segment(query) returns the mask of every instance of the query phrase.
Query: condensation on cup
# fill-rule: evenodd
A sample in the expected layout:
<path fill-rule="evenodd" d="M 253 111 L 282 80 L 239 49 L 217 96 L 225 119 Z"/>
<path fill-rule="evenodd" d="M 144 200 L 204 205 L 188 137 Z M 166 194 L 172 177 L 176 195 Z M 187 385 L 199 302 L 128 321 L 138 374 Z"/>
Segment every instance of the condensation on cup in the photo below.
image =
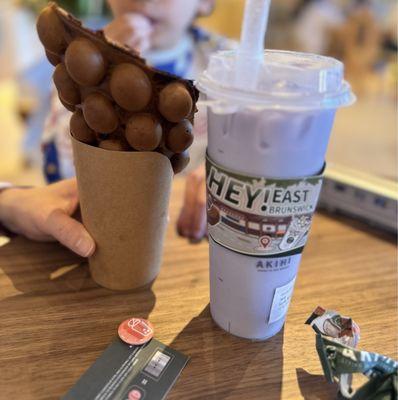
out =
<path fill-rule="evenodd" d="M 210 250 L 210 305 L 212 317 L 219 326 L 230 333 L 241 337 L 262 340 L 275 335 L 283 326 L 291 298 L 303 248 L 306 242 L 321 187 L 325 156 L 336 111 L 340 107 L 349 105 L 356 99 L 344 77 L 343 64 L 335 59 L 311 54 L 268 50 L 264 54 L 255 90 L 236 89 L 233 85 L 237 55 L 234 51 L 219 52 L 211 57 L 208 68 L 199 79 L 198 86 L 205 96 L 208 107 L 208 144 L 207 157 L 208 219 Z"/>

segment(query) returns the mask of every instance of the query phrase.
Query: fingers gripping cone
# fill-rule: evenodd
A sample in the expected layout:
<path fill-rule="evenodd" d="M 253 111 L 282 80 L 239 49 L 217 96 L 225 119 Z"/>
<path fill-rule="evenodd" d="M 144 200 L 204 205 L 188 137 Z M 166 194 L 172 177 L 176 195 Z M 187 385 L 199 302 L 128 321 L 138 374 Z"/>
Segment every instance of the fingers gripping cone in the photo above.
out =
<path fill-rule="evenodd" d="M 83 223 L 96 242 L 96 251 L 89 259 L 90 270 L 93 278 L 99 285 L 116 290 L 124 290 L 137 288 L 148 284 L 155 279 L 159 272 L 162 260 L 163 244 L 167 225 L 169 200 L 173 173 L 169 160 L 162 154 L 151 152 L 138 152 L 134 153 L 103 150 L 72 139 Z"/>
<path fill-rule="evenodd" d="M 192 82 L 151 68 L 135 51 L 110 42 L 101 31 L 94 32 L 84 28 L 79 21 L 52 3 L 41 12 L 37 22 L 37 30 L 50 62 L 56 66 L 53 77 L 61 103 L 73 113 L 70 122 L 70 128 L 83 221 L 85 226 L 96 242 L 96 251 L 89 259 L 90 269 L 94 280 L 101 285 L 111 289 L 120 290 L 134 289 L 148 284 L 156 278 L 160 269 L 164 239 L 168 216 L 168 206 L 173 175 L 184 169 L 189 161 L 188 148 L 193 141 L 192 128 L 198 94 Z"/>

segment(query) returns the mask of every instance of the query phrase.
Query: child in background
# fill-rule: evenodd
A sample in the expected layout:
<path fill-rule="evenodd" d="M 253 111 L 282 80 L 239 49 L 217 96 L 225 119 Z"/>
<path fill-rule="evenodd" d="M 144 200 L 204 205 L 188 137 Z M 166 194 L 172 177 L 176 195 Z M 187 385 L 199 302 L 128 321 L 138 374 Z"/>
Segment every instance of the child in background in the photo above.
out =
<path fill-rule="evenodd" d="M 233 43 L 219 36 L 212 35 L 194 26 L 193 23 L 197 17 L 209 15 L 213 9 L 215 0 L 108 0 L 114 19 L 104 29 L 104 33 L 110 40 L 121 43 L 139 51 L 149 64 L 161 70 L 185 78 L 195 79 L 206 68 L 210 54 L 215 51 L 232 47 Z M 190 170 L 200 168 L 188 175 L 184 206 L 178 224 L 178 233 L 193 239 L 199 239 L 206 234 L 205 201 L 204 175 L 203 164 L 207 139 L 206 109 L 199 107 L 199 111 L 196 115 L 194 131 L 195 140 L 190 152 L 191 158 Z M 45 164 L 45 173 L 48 181 L 53 182 L 74 176 L 73 158 L 69 133 L 70 112 L 64 109 L 54 92 L 50 114 L 46 123 L 43 141 Z M 200 194 L 196 195 L 198 189 Z"/>

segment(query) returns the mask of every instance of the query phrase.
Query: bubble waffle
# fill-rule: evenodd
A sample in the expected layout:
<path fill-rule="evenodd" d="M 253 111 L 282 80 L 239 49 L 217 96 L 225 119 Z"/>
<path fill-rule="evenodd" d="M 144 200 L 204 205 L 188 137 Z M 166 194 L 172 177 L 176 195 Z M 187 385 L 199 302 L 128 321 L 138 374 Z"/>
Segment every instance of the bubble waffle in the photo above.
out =
<path fill-rule="evenodd" d="M 192 82 L 157 70 L 147 65 L 137 52 L 108 40 L 102 31 L 91 31 L 83 27 L 81 22 L 51 2 L 40 14 L 37 23 L 37 31 L 49 60 L 55 67 L 53 78 L 61 102 L 69 110 L 73 112 L 70 123 L 71 134 L 75 139 L 90 145 L 113 151 L 155 151 L 163 154 L 170 159 L 175 174 L 182 171 L 189 162 L 188 148 L 193 142 L 192 128 L 198 94 Z"/>

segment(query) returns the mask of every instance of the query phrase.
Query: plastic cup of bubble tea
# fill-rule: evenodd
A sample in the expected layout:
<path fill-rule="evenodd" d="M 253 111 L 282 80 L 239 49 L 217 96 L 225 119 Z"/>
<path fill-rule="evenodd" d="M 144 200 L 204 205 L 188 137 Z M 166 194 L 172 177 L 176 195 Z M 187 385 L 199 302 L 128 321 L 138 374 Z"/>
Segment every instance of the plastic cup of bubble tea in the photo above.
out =
<path fill-rule="evenodd" d="M 352 104 L 355 99 L 348 84 L 344 79 L 344 68 L 342 63 L 332 58 L 312 54 L 271 50 L 263 51 L 261 61 L 256 68 L 255 84 L 236 85 L 239 50 L 219 52 L 211 57 L 208 67 L 198 81 L 198 87 L 205 96 L 208 109 L 207 198 L 210 251 L 210 306 L 212 317 L 221 328 L 240 337 L 262 340 L 275 335 L 283 327 L 300 262 L 321 188 L 325 156 L 337 108 Z"/>

